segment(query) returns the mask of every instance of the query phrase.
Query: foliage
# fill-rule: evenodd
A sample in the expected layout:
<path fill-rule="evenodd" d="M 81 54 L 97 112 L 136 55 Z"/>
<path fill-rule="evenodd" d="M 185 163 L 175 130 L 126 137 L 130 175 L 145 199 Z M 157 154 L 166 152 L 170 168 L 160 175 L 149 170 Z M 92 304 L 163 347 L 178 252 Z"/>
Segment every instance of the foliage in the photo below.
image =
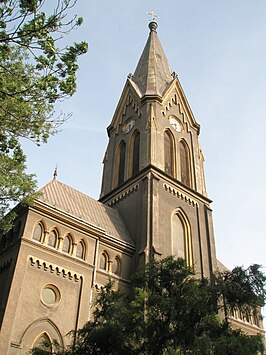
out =
<path fill-rule="evenodd" d="M 78 27 L 82 24 L 82 18 L 68 18 L 69 13 L 77 0 L 55 0 L 52 10 L 48 7 L 48 3 L 44 0 L 1 0 L 0 5 L 0 172 L 0 219 L 5 214 L 9 207 L 36 189 L 36 182 L 33 175 L 26 173 L 26 158 L 21 147 L 21 139 L 28 139 L 37 144 L 45 143 L 50 135 L 55 133 L 58 127 L 68 118 L 62 114 L 54 116 L 54 104 L 74 94 L 76 87 L 76 72 L 78 68 L 77 61 L 79 56 L 87 51 L 87 43 L 83 42 L 67 46 L 62 43 L 65 34 Z"/>
<path fill-rule="evenodd" d="M 254 290 L 245 298 L 245 305 L 253 306 L 253 302 L 260 304 L 265 301 L 265 294 L 263 290 L 265 285 L 265 279 L 256 264 L 245 270 L 241 268 L 228 272 L 226 282 L 222 282 L 224 274 L 217 274 L 212 283 L 205 279 L 197 279 L 191 270 L 187 268 L 183 259 L 166 258 L 159 261 L 152 261 L 142 270 L 137 273 L 132 282 L 134 288 L 130 297 L 123 297 L 120 291 L 115 291 L 111 281 L 101 289 L 95 303 L 93 319 L 74 335 L 74 354 L 111 354 L 115 355 L 124 354 L 193 354 L 208 355 L 212 354 L 251 355 L 263 350 L 262 336 L 248 336 L 239 330 L 233 330 L 227 322 L 222 322 L 217 314 L 219 301 L 223 290 L 233 289 L 229 296 L 223 297 L 232 305 L 241 307 L 244 301 L 239 298 L 239 292 L 245 292 L 246 288 Z M 251 273 L 254 277 L 235 279 L 233 275 L 238 273 L 242 270 L 244 275 Z M 232 283 L 230 288 L 230 278 Z"/>
<path fill-rule="evenodd" d="M 43 340 L 43 342 L 37 347 L 35 347 L 29 352 L 33 355 L 67 355 L 64 351 L 60 345 L 57 341 L 53 340 L 52 345 L 51 342 L 48 340 Z"/>
<path fill-rule="evenodd" d="M 114 283 L 110 280 L 99 292 L 94 305 L 93 319 L 77 332 L 72 332 L 73 344 L 67 349 L 60 353 L 65 355 L 104 354 L 120 355 L 124 354 L 159 355 L 182 355 L 186 354 L 197 355 L 254 355 L 264 351 L 262 335 L 249 336 L 238 330 L 232 329 L 228 322 L 222 322 L 218 315 L 219 305 L 222 293 L 225 292 L 223 299 L 228 301 L 228 307 L 245 305 L 251 307 L 255 304 L 263 304 L 265 300 L 265 278 L 258 265 L 252 265 L 248 269 L 238 268 L 215 275 L 211 283 L 206 279 L 197 279 L 192 271 L 186 265 L 184 259 L 175 259 L 170 257 L 157 261 L 153 260 L 135 275 L 132 281 L 133 288 L 131 296 L 125 296 L 118 290 L 114 290 Z M 242 292 L 246 294 L 242 297 L 238 295 Z M 230 298 L 227 294 L 230 289 Z M 235 275 L 241 275 L 240 279 Z"/>
<path fill-rule="evenodd" d="M 218 297 L 222 298 L 221 304 L 224 310 L 226 322 L 228 317 L 228 312 L 232 313 L 237 310 L 245 314 L 250 318 L 254 315 L 257 316 L 260 314 L 260 309 L 265 305 L 266 293 L 265 287 L 266 279 L 265 275 L 262 273 L 258 264 L 254 264 L 245 269 L 241 267 L 236 267 L 231 271 L 227 270 L 216 274 L 214 278 Z"/>

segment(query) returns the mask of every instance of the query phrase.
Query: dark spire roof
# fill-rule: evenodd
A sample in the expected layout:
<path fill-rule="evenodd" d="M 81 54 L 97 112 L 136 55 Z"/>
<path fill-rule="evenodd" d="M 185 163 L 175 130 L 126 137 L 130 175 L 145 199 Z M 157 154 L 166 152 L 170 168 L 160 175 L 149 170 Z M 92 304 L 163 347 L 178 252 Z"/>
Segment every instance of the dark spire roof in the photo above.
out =
<path fill-rule="evenodd" d="M 133 81 L 138 87 L 141 92 L 142 96 L 147 95 L 158 95 L 162 96 L 165 90 L 172 81 L 173 79 L 169 65 L 166 57 L 156 32 L 158 26 L 156 22 L 153 21 L 149 23 L 150 34 L 133 76 L 132 79 Z"/>

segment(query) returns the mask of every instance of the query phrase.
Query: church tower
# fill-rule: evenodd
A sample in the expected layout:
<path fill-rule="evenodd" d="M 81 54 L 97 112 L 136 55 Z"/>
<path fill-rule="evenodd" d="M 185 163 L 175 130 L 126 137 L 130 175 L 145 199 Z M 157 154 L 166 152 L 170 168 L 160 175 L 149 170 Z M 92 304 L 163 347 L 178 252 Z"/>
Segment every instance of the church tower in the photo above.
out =
<path fill-rule="evenodd" d="M 203 166 L 204 158 L 198 139 L 200 128 L 194 117 L 176 74 L 171 71 L 166 57 L 157 35 L 157 23 L 153 21 L 149 24 L 150 33 L 146 44 L 133 75 L 129 74 L 111 123 L 108 128 L 109 141 L 104 160 L 102 187 L 100 201 L 118 210 L 136 246 L 135 268 L 140 264 L 146 262 L 151 255 L 157 258 L 173 255 L 185 258 L 188 265 L 193 266 L 196 273 L 207 278 L 216 267 L 216 259 L 212 220 L 211 200 L 207 196 Z"/>

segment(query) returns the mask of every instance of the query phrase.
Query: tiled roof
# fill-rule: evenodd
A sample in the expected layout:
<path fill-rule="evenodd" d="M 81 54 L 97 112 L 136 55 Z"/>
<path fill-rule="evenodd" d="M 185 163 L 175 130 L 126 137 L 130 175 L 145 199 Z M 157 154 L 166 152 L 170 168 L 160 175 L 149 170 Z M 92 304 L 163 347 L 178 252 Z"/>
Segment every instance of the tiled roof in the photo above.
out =
<path fill-rule="evenodd" d="M 41 189 L 42 195 L 37 199 L 56 209 L 83 220 L 84 221 L 104 230 L 106 234 L 117 239 L 133 245 L 134 244 L 128 233 L 120 215 L 118 211 L 101 203 L 94 199 L 62 183 L 55 179 L 54 179 Z"/>

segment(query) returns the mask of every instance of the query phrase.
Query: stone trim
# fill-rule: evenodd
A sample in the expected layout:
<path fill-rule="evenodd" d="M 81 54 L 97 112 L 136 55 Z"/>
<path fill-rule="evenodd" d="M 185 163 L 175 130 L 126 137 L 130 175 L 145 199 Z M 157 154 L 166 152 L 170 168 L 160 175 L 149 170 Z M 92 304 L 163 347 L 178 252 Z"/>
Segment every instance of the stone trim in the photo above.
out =
<path fill-rule="evenodd" d="M 12 261 L 12 258 L 6 260 L 1 264 L 0 265 L 0 271 L 1 271 L 6 268 L 10 266 Z"/>
<path fill-rule="evenodd" d="M 29 256 L 28 259 L 30 263 L 30 266 L 34 266 L 45 271 L 49 271 L 47 272 L 53 273 L 64 278 L 68 278 L 70 280 L 74 280 L 76 283 L 83 276 L 71 270 L 69 270 L 55 264 L 51 263 L 48 262 L 39 258 L 37 258 L 33 256 Z"/>
<path fill-rule="evenodd" d="M 178 190 L 169 185 L 165 183 L 164 182 L 163 186 L 165 189 L 165 190 L 189 204 L 193 206 L 193 207 L 198 206 L 198 203 L 190 197 L 189 197 L 183 193 L 178 191 Z"/>
<path fill-rule="evenodd" d="M 125 199 L 134 193 L 139 189 L 139 184 L 137 184 L 133 186 L 119 195 L 114 199 L 107 204 L 111 207 L 120 202 L 120 201 Z"/>
<path fill-rule="evenodd" d="M 178 103 L 177 93 L 174 93 L 167 103 L 165 104 L 164 108 L 165 109 L 160 112 L 164 115 L 162 116 L 166 116 L 167 113 L 173 105 L 173 104 L 177 105 Z M 183 113 L 184 115 L 184 112 L 180 110 L 182 115 Z"/>

